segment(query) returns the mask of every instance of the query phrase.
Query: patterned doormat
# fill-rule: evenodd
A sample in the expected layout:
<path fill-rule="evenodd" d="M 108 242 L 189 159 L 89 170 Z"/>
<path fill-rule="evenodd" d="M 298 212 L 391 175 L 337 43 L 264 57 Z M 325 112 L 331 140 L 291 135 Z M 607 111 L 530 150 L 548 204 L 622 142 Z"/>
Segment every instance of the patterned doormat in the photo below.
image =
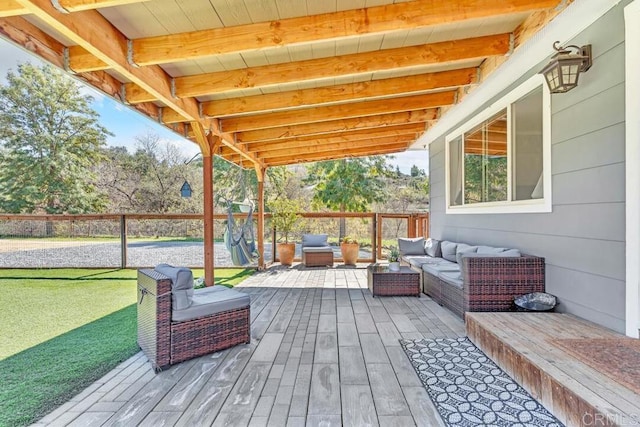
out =
<path fill-rule="evenodd" d="M 640 353 L 640 340 L 629 338 L 612 338 L 608 339 L 558 339 L 551 342 L 577 359 L 609 377 L 615 381 L 627 387 L 636 393 L 640 394 Z"/>
<path fill-rule="evenodd" d="M 550 427 L 563 426 L 560 422 L 516 383 L 467 338 L 400 340 L 402 346 L 445 423 L 449 426 L 473 427 L 478 426 L 543 426 Z"/>

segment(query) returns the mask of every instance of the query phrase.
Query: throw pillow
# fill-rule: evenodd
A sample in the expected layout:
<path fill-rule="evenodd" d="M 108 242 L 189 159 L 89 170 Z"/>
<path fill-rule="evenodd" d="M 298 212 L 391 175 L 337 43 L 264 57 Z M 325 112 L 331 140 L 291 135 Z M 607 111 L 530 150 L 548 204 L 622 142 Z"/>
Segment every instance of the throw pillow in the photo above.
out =
<path fill-rule="evenodd" d="M 424 244 L 424 240 L 423 236 L 418 238 L 398 238 L 398 248 L 401 255 L 425 255 Z"/>

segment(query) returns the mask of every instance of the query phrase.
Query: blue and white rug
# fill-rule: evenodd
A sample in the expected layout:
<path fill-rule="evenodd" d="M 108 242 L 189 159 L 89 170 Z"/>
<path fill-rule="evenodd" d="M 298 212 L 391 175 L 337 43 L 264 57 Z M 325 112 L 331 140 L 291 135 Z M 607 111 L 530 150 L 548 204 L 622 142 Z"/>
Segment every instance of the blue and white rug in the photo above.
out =
<path fill-rule="evenodd" d="M 536 426 L 555 427 L 563 425 L 527 392 L 502 370 L 467 338 L 400 340 L 402 346 L 445 423 L 449 426 L 473 427 L 478 426 Z"/>

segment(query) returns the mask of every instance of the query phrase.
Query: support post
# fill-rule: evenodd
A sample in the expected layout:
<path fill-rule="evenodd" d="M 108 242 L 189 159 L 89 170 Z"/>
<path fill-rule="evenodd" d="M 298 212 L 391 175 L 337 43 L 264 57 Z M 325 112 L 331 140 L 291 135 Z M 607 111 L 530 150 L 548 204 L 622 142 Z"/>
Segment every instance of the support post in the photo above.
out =
<path fill-rule="evenodd" d="M 205 286 L 213 286 L 214 282 L 214 247 L 213 194 L 213 167 L 212 156 L 210 155 L 203 155 L 203 180 L 204 202 L 204 260 L 205 282 Z"/>
<path fill-rule="evenodd" d="M 258 212 L 257 221 L 257 247 L 259 255 L 258 266 L 259 270 L 265 270 L 264 244 L 264 228 L 265 224 L 264 219 L 264 210 L 265 206 L 264 197 L 264 181 L 266 169 L 256 165 L 255 169 L 258 183 L 258 198 L 256 207 Z"/>
<path fill-rule="evenodd" d="M 378 243 L 377 245 L 378 237 L 378 215 L 377 213 L 373 215 L 372 234 L 372 240 L 371 238 L 372 246 L 372 261 L 374 264 L 377 262 L 378 256 Z"/>

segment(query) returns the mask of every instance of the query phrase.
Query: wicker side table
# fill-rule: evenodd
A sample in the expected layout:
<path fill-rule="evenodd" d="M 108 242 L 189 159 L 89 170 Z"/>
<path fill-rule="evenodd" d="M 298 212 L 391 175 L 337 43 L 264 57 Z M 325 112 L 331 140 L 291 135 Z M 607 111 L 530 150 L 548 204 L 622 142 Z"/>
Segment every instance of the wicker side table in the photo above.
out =
<path fill-rule="evenodd" d="M 420 273 L 406 266 L 401 266 L 399 271 L 390 271 L 386 265 L 379 265 L 375 264 L 368 267 L 368 287 L 373 296 L 415 296 L 420 297 Z"/>

